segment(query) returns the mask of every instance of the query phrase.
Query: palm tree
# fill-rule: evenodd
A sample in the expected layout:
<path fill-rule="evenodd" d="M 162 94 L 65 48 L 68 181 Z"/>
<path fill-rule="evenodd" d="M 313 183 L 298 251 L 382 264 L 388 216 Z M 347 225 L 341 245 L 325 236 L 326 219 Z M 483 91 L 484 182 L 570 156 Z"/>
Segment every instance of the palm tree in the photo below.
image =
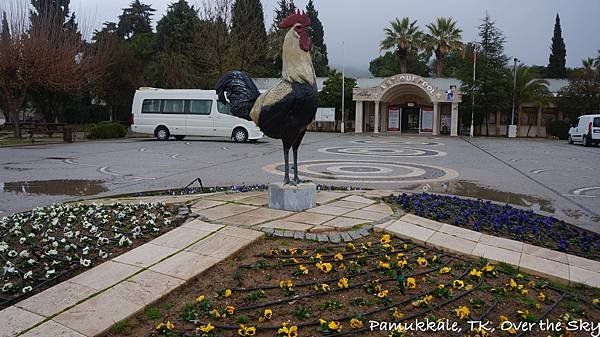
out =
<path fill-rule="evenodd" d="M 431 51 L 435 51 L 436 61 L 436 73 L 437 77 L 443 77 L 444 57 L 450 52 L 463 49 L 463 44 L 461 41 L 461 37 L 462 29 L 458 28 L 456 22 L 450 17 L 438 17 L 435 23 L 431 23 L 426 26 L 428 28 L 429 32 L 426 37 L 427 48 Z"/>
<path fill-rule="evenodd" d="M 539 107 L 547 106 L 551 99 L 552 95 L 548 87 L 549 83 L 546 79 L 535 78 L 535 73 L 529 68 L 523 65 L 519 65 L 516 70 L 517 81 L 515 87 L 515 104 L 519 117 L 519 121 L 525 103 L 534 103 Z M 506 78 L 511 87 L 514 82 L 513 71 L 507 69 Z M 536 122 L 537 114 L 535 114 L 536 118 L 529 118 L 529 125 L 527 133 L 527 136 L 534 122 Z"/>
<path fill-rule="evenodd" d="M 582 60 L 582 65 L 585 71 L 592 71 L 594 67 L 598 62 L 599 59 L 589 58 L 587 58 Z"/>
<path fill-rule="evenodd" d="M 407 62 L 409 51 L 413 48 L 420 48 L 422 44 L 422 33 L 418 28 L 416 20 L 411 22 L 407 16 L 401 20 L 397 19 L 390 21 L 390 27 L 384 29 L 386 37 L 380 44 L 381 50 L 396 49 L 398 56 L 401 73 L 407 73 Z"/>

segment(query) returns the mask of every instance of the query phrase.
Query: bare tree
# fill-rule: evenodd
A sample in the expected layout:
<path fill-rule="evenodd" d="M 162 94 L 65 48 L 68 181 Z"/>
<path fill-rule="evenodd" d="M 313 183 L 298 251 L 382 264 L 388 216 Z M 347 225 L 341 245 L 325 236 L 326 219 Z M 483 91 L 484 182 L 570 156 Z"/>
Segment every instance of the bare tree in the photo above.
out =
<path fill-rule="evenodd" d="M 214 84 L 218 76 L 231 68 L 229 58 L 231 51 L 230 28 L 231 30 L 231 12 L 232 0 L 217 0 L 208 2 L 206 0 L 203 5 L 203 10 L 201 14 L 202 26 L 198 35 L 198 42 L 204 46 L 203 61 L 203 68 L 210 72 L 206 74 L 210 85 Z"/>
<path fill-rule="evenodd" d="M 110 46 L 105 44 L 90 46 L 53 23 L 51 16 L 46 19 L 40 18 L 40 22 L 34 26 L 30 25 L 26 7 L 19 3 L 10 2 L 2 8 L 8 8 L 7 15 L 10 33 L 8 40 L 0 44 L 0 87 L 2 106 L 7 109 L 13 123 L 15 137 L 21 137 L 21 131 L 18 113 L 24 105 L 28 91 L 34 87 L 57 92 L 78 93 L 88 89 L 91 83 L 102 74 L 109 60 Z"/>

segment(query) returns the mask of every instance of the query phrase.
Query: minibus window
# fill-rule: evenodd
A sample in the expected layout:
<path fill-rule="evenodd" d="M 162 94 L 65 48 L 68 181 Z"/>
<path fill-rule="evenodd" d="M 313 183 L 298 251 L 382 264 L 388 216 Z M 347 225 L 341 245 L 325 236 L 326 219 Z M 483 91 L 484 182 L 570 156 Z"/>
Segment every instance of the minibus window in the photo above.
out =
<path fill-rule="evenodd" d="M 217 104 L 217 108 L 218 112 L 224 114 L 231 115 L 230 111 L 230 107 L 229 104 L 223 104 L 223 103 L 218 101 Z"/>
<path fill-rule="evenodd" d="M 192 114 L 203 115 L 210 115 L 212 101 L 210 100 L 190 100 L 189 103 L 189 109 L 188 113 Z"/>
<path fill-rule="evenodd" d="M 594 118 L 593 127 L 600 127 L 600 117 L 596 117 Z"/>
<path fill-rule="evenodd" d="M 162 101 L 164 101 L 163 106 L 163 113 L 170 114 L 180 114 L 184 113 L 184 100 L 174 99 L 169 99 L 165 100 Z"/>
<path fill-rule="evenodd" d="M 142 113 L 160 113 L 161 100 L 155 99 L 144 99 L 142 105 Z"/>

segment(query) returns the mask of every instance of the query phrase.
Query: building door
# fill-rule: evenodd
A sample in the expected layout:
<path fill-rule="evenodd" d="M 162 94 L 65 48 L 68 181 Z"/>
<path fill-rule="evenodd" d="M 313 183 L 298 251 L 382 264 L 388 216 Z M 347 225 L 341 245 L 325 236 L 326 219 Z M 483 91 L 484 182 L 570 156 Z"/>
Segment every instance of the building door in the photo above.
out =
<path fill-rule="evenodd" d="M 397 106 L 389 106 L 388 109 L 388 119 L 387 117 L 388 122 L 387 131 L 400 131 L 400 119 L 401 109 Z"/>
<path fill-rule="evenodd" d="M 419 132 L 419 128 L 420 108 L 418 107 L 406 107 L 402 109 L 401 125 L 402 131 L 411 132 Z"/>

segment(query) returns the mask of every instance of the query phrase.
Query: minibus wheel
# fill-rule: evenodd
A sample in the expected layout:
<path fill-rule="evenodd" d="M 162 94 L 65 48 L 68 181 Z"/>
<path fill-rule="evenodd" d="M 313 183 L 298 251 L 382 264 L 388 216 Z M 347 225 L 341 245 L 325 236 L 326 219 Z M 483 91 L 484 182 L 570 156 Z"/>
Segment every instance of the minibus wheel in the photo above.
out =
<path fill-rule="evenodd" d="M 170 134 L 169 130 L 165 127 L 163 126 L 159 126 L 155 131 L 155 135 L 157 139 L 161 141 L 165 141 L 169 139 L 170 138 Z"/>
<path fill-rule="evenodd" d="M 235 142 L 246 142 L 248 139 L 248 133 L 245 129 L 241 128 L 236 128 L 233 132 L 232 136 Z"/>

